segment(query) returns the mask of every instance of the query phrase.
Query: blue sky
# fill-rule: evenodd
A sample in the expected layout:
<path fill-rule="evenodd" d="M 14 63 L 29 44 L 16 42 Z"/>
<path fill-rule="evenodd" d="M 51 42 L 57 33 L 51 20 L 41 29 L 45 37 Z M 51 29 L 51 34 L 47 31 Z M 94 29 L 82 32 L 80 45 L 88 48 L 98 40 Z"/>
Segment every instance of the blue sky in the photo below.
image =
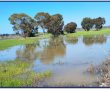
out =
<path fill-rule="evenodd" d="M 84 17 L 88 17 L 95 18 L 100 16 L 105 18 L 106 19 L 106 23 L 105 26 L 106 26 L 110 25 L 110 2 L 0 2 L 0 14 L 1 12 L 0 17 L 0 34 L 7 33 L 14 33 L 12 29 L 12 25 L 10 23 L 8 19 L 10 15 L 12 15 L 14 13 L 25 13 L 32 17 L 34 17 L 36 13 L 41 12 L 47 12 L 52 15 L 58 13 L 62 14 L 64 19 L 65 24 L 70 23 L 68 22 L 72 22 L 72 21 L 77 23 L 78 27 L 81 27 L 80 22 L 81 24 L 81 22 Z"/>

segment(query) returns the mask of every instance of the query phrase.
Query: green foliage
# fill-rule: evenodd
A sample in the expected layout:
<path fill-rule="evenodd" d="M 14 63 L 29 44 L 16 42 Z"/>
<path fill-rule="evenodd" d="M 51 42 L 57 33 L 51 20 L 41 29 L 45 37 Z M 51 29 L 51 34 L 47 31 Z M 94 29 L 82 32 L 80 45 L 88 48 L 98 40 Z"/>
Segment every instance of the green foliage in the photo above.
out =
<path fill-rule="evenodd" d="M 34 18 L 37 20 L 38 25 L 42 28 L 44 33 L 45 33 L 45 29 L 47 29 L 47 24 L 50 20 L 50 15 L 48 13 L 40 12 L 36 14 Z"/>
<path fill-rule="evenodd" d="M 75 33 L 75 32 L 77 25 L 75 22 L 72 22 L 68 23 L 66 26 L 65 24 L 64 30 L 68 33 Z"/>
<path fill-rule="evenodd" d="M 81 23 L 82 28 L 86 31 L 89 31 L 93 26 L 93 20 L 90 18 L 86 17 L 85 19 L 84 17 Z"/>
<path fill-rule="evenodd" d="M 64 23 L 62 15 L 58 14 L 52 15 L 47 14 L 49 13 L 39 12 L 41 13 L 37 13 L 34 18 L 36 19 L 38 24 L 43 30 L 43 32 L 45 32 L 45 28 L 49 34 L 50 33 L 55 36 L 57 36 L 61 34 L 63 34 L 62 28 L 63 28 Z"/>
<path fill-rule="evenodd" d="M 20 14 L 14 14 L 9 17 L 9 20 L 10 22 L 13 26 L 13 30 L 17 32 L 15 33 L 20 33 L 25 37 L 29 37 L 27 36 L 31 37 L 29 36 L 34 36 L 34 34 L 38 32 L 37 28 L 38 30 L 36 21 L 29 16 L 23 13 Z"/>
<path fill-rule="evenodd" d="M 10 23 L 13 25 L 13 30 L 16 31 L 17 34 L 22 33 L 24 37 L 34 37 L 36 32 L 37 34 L 38 32 L 38 26 L 40 26 L 43 30 L 44 34 L 45 33 L 45 29 L 49 34 L 50 32 L 53 36 L 57 36 L 61 34 L 64 34 L 63 30 L 62 30 L 64 25 L 63 16 L 60 14 L 51 15 L 48 13 L 42 12 L 40 12 L 36 14 L 34 18 L 35 18 L 35 20 L 31 18 L 31 17 L 24 13 L 16 14 L 11 15 L 9 18 Z M 97 31 L 98 30 L 102 28 L 105 23 L 105 19 L 101 17 L 100 17 L 93 19 L 92 19 L 88 17 L 85 18 L 84 17 L 81 23 L 82 28 L 86 31 L 88 31 L 93 28 L 94 25 Z M 65 24 L 64 30 L 68 33 L 74 33 L 77 26 L 77 24 L 73 22 L 68 23 L 66 26 Z"/>
<path fill-rule="evenodd" d="M 62 15 L 58 14 L 54 14 L 56 15 L 52 15 L 50 18 L 50 21 L 47 25 L 48 29 L 48 33 L 49 31 L 53 36 L 54 34 L 54 37 L 59 35 L 62 34 L 63 34 L 62 28 L 63 28 L 64 23 Z"/>
<path fill-rule="evenodd" d="M 105 23 L 105 19 L 101 17 L 99 17 L 94 19 L 93 20 L 94 24 L 96 29 L 97 30 L 101 29 Z"/>
<path fill-rule="evenodd" d="M 100 17 L 92 19 L 90 18 L 85 17 L 87 18 L 83 18 L 82 22 L 81 23 L 82 28 L 86 31 L 88 31 L 92 28 L 93 28 L 94 25 L 97 31 L 98 30 L 102 28 L 105 23 L 106 22 L 104 18 Z"/>

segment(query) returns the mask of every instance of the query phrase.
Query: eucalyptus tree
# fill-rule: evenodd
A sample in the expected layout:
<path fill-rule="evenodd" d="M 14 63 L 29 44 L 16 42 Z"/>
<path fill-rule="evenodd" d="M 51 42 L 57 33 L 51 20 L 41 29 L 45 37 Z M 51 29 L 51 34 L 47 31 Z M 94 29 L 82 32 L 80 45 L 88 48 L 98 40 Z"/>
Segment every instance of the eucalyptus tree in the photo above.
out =
<path fill-rule="evenodd" d="M 97 30 L 98 30 L 102 28 L 106 21 L 105 22 L 105 18 L 99 17 L 94 19 L 93 18 L 94 25 L 96 29 Z"/>
<path fill-rule="evenodd" d="M 92 19 L 87 17 L 85 19 L 84 17 L 81 23 L 82 28 L 86 31 L 88 31 L 92 28 L 94 24 Z"/>
<path fill-rule="evenodd" d="M 45 32 L 45 31 L 47 28 L 47 24 L 50 20 L 50 15 L 48 13 L 42 12 L 40 12 L 36 14 L 34 18 L 35 18 L 38 24 L 43 30 L 44 34 Z"/>
<path fill-rule="evenodd" d="M 77 29 L 77 24 L 75 22 L 72 22 L 68 23 L 66 26 L 65 24 L 64 30 L 68 33 L 75 33 L 76 27 Z"/>
<path fill-rule="evenodd" d="M 15 32 L 19 32 L 21 34 L 25 37 L 28 37 L 36 35 L 34 34 L 38 32 L 38 26 L 36 21 L 26 14 L 25 13 L 21 13 L 19 14 L 12 14 L 9 18 L 10 23 L 13 25 L 13 29 Z"/>
<path fill-rule="evenodd" d="M 50 33 L 55 36 L 57 36 L 61 34 L 62 34 L 63 30 L 63 27 L 64 23 L 63 18 L 61 14 L 54 14 L 56 15 L 52 15 L 50 18 L 50 20 L 47 24 L 47 28 Z"/>

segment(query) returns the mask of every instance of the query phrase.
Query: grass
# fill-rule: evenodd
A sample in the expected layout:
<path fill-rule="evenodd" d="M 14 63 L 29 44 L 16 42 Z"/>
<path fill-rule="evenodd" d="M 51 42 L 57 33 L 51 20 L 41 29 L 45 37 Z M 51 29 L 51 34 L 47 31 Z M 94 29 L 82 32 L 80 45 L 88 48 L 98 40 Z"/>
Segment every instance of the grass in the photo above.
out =
<path fill-rule="evenodd" d="M 32 83 L 32 81 L 35 75 L 35 73 L 30 71 L 29 69 L 28 71 L 29 66 L 30 66 L 28 62 L 24 61 L 16 60 L 15 61 L 11 61 L 5 62 L 0 63 L 0 87 L 15 87 L 31 85 Z M 26 75 L 24 79 L 23 75 Z"/>
<path fill-rule="evenodd" d="M 48 38 L 52 35 L 50 34 L 44 33 L 46 34 L 40 34 L 39 36 L 35 37 L 29 37 L 25 39 L 23 38 L 14 39 L 0 40 L 0 50 L 3 50 L 13 46 L 25 44 L 29 44 L 36 43 L 39 39 Z M 98 31 L 92 31 L 94 30 L 88 31 L 78 31 L 75 33 L 67 34 L 66 32 L 66 36 L 71 38 L 72 37 L 82 36 L 93 35 L 106 35 L 104 34 L 109 35 L 110 33 L 110 28 L 104 28 Z"/>
<path fill-rule="evenodd" d="M 30 44 L 35 43 L 40 39 L 44 38 L 48 38 L 52 35 L 48 34 L 43 34 L 45 35 L 41 35 L 37 37 L 34 37 L 22 38 L 23 37 L 15 39 L 14 39 L 0 40 L 0 50 L 3 50 L 13 46 L 26 44 Z"/>
<path fill-rule="evenodd" d="M 90 30 L 92 31 L 77 31 L 76 33 L 66 34 L 67 37 L 82 36 L 93 35 L 109 35 L 110 33 L 110 28 L 104 28 L 98 31 Z"/>
<path fill-rule="evenodd" d="M 51 76 L 51 72 L 50 71 L 46 71 L 41 73 L 37 73 L 31 70 L 32 64 L 29 62 L 28 61 L 14 60 L 15 61 L 0 62 L 0 87 L 25 87 L 29 86 L 30 87 L 37 83 L 41 80 L 47 78 Z M 34 37 L 22 38 L 22 37 L 14 39 L 0 40 L 0 50 L 3 50 L 13 46 L 25 44 L 28 44 L 37 43 L 38 40 L 45 38 L 48 38 L 52 35 L 48 34 L 42 34 L 44 35 L 40 35 L 36 37 Z"/>
<path fill-rule="evenodd" d="M 36 83 L 40 81 L 38 80 L 44 79 L 51 76 L 51 72 L 49 71 L 48 71 L 41 73 L 36 73 L 33 71 L 32 71 L 30 67 L 32 67 L 29 65 L 31 65 L 30 63 L 25 61 L 15 60 L 16 61 L 1 62 L 0 65 L 0 87 L 22 87 L 33 86 L 33 83 Z M 37 80 L 36 81 L 36 82 L 33 81 Z"/>
<path fill-rule="evenodd" d="M 37 78 L 41 79 L 47 77 L 49 77 L 53 74 L 49 71 L 46 71 L 42 73 L 38 73 L 37 76 L 36 74 Z"/>

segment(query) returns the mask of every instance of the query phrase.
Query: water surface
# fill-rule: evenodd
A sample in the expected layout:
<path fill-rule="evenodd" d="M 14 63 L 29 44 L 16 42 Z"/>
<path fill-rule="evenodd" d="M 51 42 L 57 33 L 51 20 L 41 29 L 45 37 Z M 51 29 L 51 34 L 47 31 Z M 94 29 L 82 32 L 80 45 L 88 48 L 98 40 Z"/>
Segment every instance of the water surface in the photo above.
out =
<path fill-rule="evenodd" d="M 12 47 L 8 49 L 0 51 L 0 61 L 4 62 L 4 61 L 20 59 L 18 60 L 27 60 L 32 62 L 30 63 L 34 63 L 34 65 L 32 69 L 33 70 L 36 72 L 41 72 L 48 71 L 46 70 L 52 71 L 53 74 L 52 77 L 44 81 L 41 85 L 42 86 L 61 86 L 76 85 L 74 86 L 82 85 L 86 85 L 93 84 L 97 79 L 97 75 L 84 73 L 86 72 L 86 71 L 90 66 L 91 65 L 95 66 L 101 64 L 110 54 L 110 46 L 109 48 L 110 42 L 110 37 L 108 36 L 101 35 L 99 36 L 86 36 L 75 38 L 77 37 L 71 38 L 66 38 L 62 37 L 58 38 L 44 39 L 41 40 L 35 44 L 21 45 Z"/>

